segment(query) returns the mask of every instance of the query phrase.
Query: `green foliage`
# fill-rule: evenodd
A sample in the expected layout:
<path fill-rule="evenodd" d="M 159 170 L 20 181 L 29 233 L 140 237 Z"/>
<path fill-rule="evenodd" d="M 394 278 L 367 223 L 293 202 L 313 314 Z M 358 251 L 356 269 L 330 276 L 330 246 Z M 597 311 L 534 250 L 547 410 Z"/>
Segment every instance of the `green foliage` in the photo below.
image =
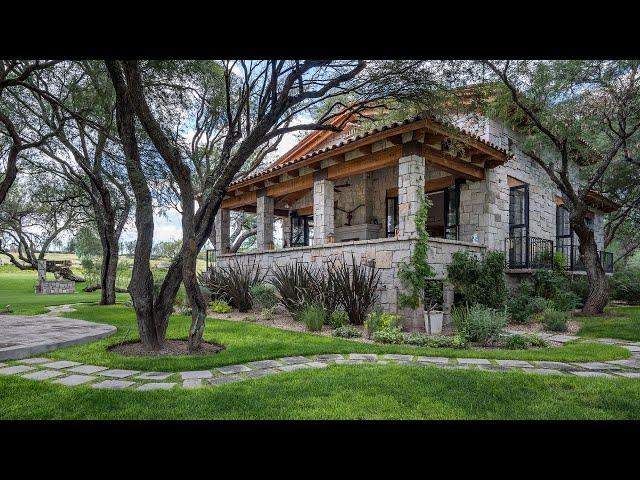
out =
<path fill-rule="evenodd" d="M 400 344 L 404 343 L 404 335 L 401 331 L 400 327 L 388 326 L 390 327 L 383 328 L 373 333 L 372 337 L 374 341 L 378 343 L 393 344 Z"/>
<path fill-rule="evenodd" d="M 401 293 L 398 298 L 398 303 L 401 308 L 410 308 L 414 309 L 418 308 L 422 299 L 423 299 L 428 278 L 432 277 L 434 273 L 431 267 L 428 263 L 428 246 L 429 236 L 426 228 L 429 208 L 432 206 L 432 202 L 424 195 L 420 195 L 421 202 L 420 207 L 415 217 L 418 237 L 413 254 L 409 263 L 403 262 L 399 266 L 398 274 L 403 286 L 409 290 L 409 293 Z"/>
<path fill-rule="evenodd" d="M 546 330 L 554 331 L 563 332 L 567 331 L 567 324 L 568 316 L 567 312 L 554 310 L 555 309 L 548 309 L 543 312 L 542 317 L 542 322 Z"/>
<path fill-rule="evenodd" d="M 324 324 L 325 314 L 324 308 L 318 304 L 310 304 L 301 309 L 299 314 L 299 318 L 306 326 L 309 331 L 321 331 L 323 324 Z"/>
<path fill-rule="evenodd" d="M 218 299 L 211 302 L 210 306 L 211 310 L 215 313 L 228 313 L 232 311 L 232 308 L 226 301 Z"/>
<path fill-rule="evenodd" d="M 361 332 L 355 326 L 347 324 L 336 328 L 333 332 L 333 336 L 345 338 L 357 338 L 362 336 Z"/>
<path fill-rule="evenodd" d="M 511 350 L 523 350 L 529 348 L 529 344 L 526 338 L 522 335 L 517 334 L 513 335 L 507 337 L 504 343 L 504 347 Z"/>
<path fill-rule="evenodd" d="M 348 324 L 349 322 L 348 314 L 341 310 L 336 310 L 331 313 L 327 322 L 328 325 L 335 329 Z"/>
<path fill-rule="evenodd" d="M 274 314 L 274 307 L 268 308 L 266 308 L 266 307 L 262 309 L 260 313 L 260 317 L 262 320 L 269 321 L 273 320 Z"/>
<path fill-rule="evenodd" d="M 379 269 L 362 264 L 356 264 L 355 258 L 352 254 L 351 265 L 347 264 L 343 256 L 341 262 L 332 261 L 329 268 L 328 280 L 334 287 L 341 306 L 348 315 L 350 323 L 359 325 L 363 323 L 367 314 L 378 299 L 379 295 L 378 288 L 381 273 Z"/>
<path fill-rule="evenodd" d="M 153 245 L 151 257 L 153 258 L 163 258 L 172 259 L 176 257 L 180 252 L 182 248 L 182 240 L 177 240 L 173 241 L 165 241 L 159 242 Z"/>
<path fill-rule="evenodd" d="M 497 341 L 503 333 L 507 323 L 507 317 L 506 312 L 488 308 L 477 304 L 470 306 L 464 306 L 454 307 L 451 314 L 454 325 L 458 333 L 469 342 L 478 342 L 486 344 Z"/>
<path fill-rule="evenodd" d="M 434 348 L 440 348 L 463 349 L 467 348 L 467 342 L 462 336 L 458 335 L 449 336 L 441 335 L 429 335 L 417 332 L 413 333 L 405 334 L 405 343 L 416 346 Z"/>
<path fill-rule="evenodd" d="M 78 231 L 69 243 L 68 249 L 77 255 L 81 260 L 93 257 L 101 257 L 103 252 L 101 241 L 96 230 L 93 226 L 84 225 L 78 229 Z"/>
<path fill-rule="evenodd" d="M 212 298 L 224 300 L 231 305 L 235 307 L 241 312 L 248 312 L 253 307 L 253 299 L 251 293 L 251 288 L 261 284 L 264 280 L 266 273 L 262 273 L 258 263 L 252 263 L 240 264 L 237 259 L 233 262 L 230 262 L 228 266 L 224 267 L 217 267 L 210 270 L 199 275 L 199 283 L 211 291 Z"/>
<path fill-rule="evenodd" d="M 278 299 L 276 295 L 275 290 L 272 286 L 265 284 L 261 284 L 252 286 L 250 290 L 254 305 L 259 308 L 267 308 L 269 309 L 275 307 L 278 303 Z"/>
<path fill-rule="evenodd" d="M 574 294 L 579 301 L 579 302 L 576 308 L 579 308 L 583 306 L 590 293 L 590 288 L 589 283 L 586 276 L 578 275 L 574 275 L 569 282 L 569 288 Z"/>
<path fill-rule="evenodd" d="M 504 275 L 505 258 L 502 252 L 495 251 L 485 254 L 481 259 L 467 251 L 453 253 L 451 264 L 447 267 L 449 280 L 453 283 L 456 294 L 456 305 L 467 304 L 471 305 L 478 304 L 490 308 L 498 309 L 504 307 L 507 296 L 507 290 Z"/>
<path fill-rule="evenodd" d="M 636 267 L 631 267 L 614 273 L 610 280 L 611 291 L 610 294 L 613 299 L 627 302 L 631 305 L 640 305 L 640 268 Z"/>
<path fill-rule="evenodd" d="M 386 313 L 378 311 L 375 311 L 368 314 L 365 323 L 366 328 L 368 337 L 371 338 L 374 333 L 379 330 L 398 325 L 400 319 L 398 315 L 389 313 Z"/>

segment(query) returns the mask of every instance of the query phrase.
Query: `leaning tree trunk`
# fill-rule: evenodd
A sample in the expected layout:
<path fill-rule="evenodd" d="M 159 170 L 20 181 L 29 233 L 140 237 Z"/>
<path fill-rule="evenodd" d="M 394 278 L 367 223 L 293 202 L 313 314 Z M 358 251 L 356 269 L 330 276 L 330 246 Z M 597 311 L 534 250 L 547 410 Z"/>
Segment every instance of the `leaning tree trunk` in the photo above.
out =
<path fill-rule="evenodd" d="M 579 252 L 585 267 L 590 288 L 589 294 L 582 309 L 583 313 L 592 314 L 602 314 L 608 302 L 608 297 L 609 291 L 607 278 L 598 254 L 598 250 L 593 231 L 586 226 L 583 222 L 578 222 L 574 229 L 580 241 Z"/>

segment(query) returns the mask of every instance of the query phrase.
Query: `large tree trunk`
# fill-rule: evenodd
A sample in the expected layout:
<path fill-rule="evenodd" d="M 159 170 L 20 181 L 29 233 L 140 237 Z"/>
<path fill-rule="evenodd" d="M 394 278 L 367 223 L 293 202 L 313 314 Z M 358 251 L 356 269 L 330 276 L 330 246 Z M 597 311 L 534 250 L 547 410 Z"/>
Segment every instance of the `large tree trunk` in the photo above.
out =
<path fill-rule="evenodd" d="M 602 314 L 608 302 L 608 282 L 598 252 L 593 231 L 587 227 L 583 219 L 574 222 L 572 218 L 572 225 L 580 241 L 579 252 L 585 268 L 590 287 L 590 291 L 583 307 L 583 313 L 592 314 Z"/>
<path fill-rule="evenodd" d="M 13 184 L 17 176 L 18 171 L 17 166 L 17 158 L 19 153 L 19 149 L 15 146 L 12 146 L 9 151 L 9 153 L 6 164 L 6 170 L 4 174 L 4 177 L 0 183 L 0 205 L 2 204 L 9 190 Z"/>
<path fill-rule="evenodd" d="M 118 131 L 122 142 L 125 155 L 127 171 L 136 201 L 136 218 L 137 240 L 134 255 L 134 264 L 129 289 L 134 305 L 140 338 L 144 347 L 149 350 L 157 350 L 161 348 L 164 336 L 160 336 L 156 326 L 154 313 L 153 278 L 150 268 L 150 261 L 154 229 L 152 197 L 142 169 L 136 137 L 134 115 L 121 69 L 116 61 L 105 61 L 116 92 L 116 115 Z"/>
<path fill-rule="evenodd" d="M 101 288 L 101 305 L 111 305 L 115 304 L 116 298 L 116 279 L 118 259 L 117 245 L 114 250 L 113 245 L 110 241 L 106 248 L 103 248 L 103 259 L 102 263 L 100 284 Z"/>

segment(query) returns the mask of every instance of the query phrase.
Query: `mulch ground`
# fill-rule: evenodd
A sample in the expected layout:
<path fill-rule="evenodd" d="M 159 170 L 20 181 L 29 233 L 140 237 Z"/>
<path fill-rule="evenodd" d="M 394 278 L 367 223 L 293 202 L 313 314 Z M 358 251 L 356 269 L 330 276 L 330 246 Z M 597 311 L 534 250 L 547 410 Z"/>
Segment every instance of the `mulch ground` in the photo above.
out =
<path fill-rule="evenodd" d="M 125 343 L 112 346 L 107 350 L 126 356 L 166 356 L 189 355 L 199 356 L 202 355 L 209 355 L 217 353 L 225 349 L 223 345 L 213 343 L 203 342 L 200 349 L 196 352 L 188 352 L 188 340 L 165 340 L 162 350 L 146 350 L 140 342 Z"/>

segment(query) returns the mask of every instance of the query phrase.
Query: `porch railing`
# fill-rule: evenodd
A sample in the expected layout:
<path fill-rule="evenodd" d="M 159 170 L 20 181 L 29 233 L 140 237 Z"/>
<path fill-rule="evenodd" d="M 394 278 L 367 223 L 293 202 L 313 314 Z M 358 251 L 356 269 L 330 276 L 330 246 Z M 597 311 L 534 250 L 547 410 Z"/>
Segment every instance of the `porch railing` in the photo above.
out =
<path fill-rule="evenodd" d="M 508 268 L 513 269 L 544 269 L 553 267 L 553 258 L 554 248 L 553 241 L 541 238 L 529 236 L 517 236 L 515 237 L 508 237 L 505 241 L 505 254 Z"/>
<path fill-rule="evenodd" d="M 566 261 L 566 268 L 570 271 L 584 271 L 585 267 L 581 259 L 577 245 L 558 245 L 554 250 L 554 242 L 551 240 L 528 236 L 518 236 L 516 237 L 508 237 L 505 241 L 505 253 L 507 265 L 509 269 L 549 269 L 553 268 L 553 258 L 556 251 L 562 254 Z M 598 254 L 603 267 L 606 273 L 613 273 L 613 254 L 610 252 L 599 252 Z"/>

